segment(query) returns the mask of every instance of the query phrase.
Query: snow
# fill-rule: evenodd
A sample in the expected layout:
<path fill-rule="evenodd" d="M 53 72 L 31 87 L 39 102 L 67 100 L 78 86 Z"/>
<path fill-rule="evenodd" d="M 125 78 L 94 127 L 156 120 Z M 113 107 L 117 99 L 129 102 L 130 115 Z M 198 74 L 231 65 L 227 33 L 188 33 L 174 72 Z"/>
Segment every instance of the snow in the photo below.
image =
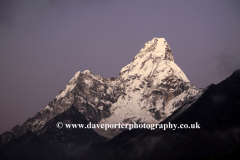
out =
<path fill-rule="evenodd" d="M 166 47 L 168 47 L 168 44 L 164 38 L 153 38 L 151 41 L 147 42 L 137 55 L 134 58 L 133 62 L 122 68 L 120 72 L 120 77 L 123 81 L 124 86 L 126 95 L 122 95 L 122 96 L 118 98 L 117 102 L 113 104 L 110 110 L 113 115 L 108 118 L 104 119 L 99 123 L 123 123 L 124 119 L 128 119 L 132 122 L 142 119 L 140 122 L 151 123 L 158 123 L 164 119 L 157 121 L 149 111 L 152 102 L 152 98 L 151 94 L 154 88 L 162 90 L 156 86 L 163 84 L 167 85 L 168 81 L 164 81 L 166 77 L 173 77 L 170 85 L 175 86 L 180 84 L 184 82 L 191 83 L 186 76 L 178 66 L 173 61 L 164 59 L 166 53 Z M 186 93 L 186 91 L 174 98 L 170 100 L 167 104 L 163 110 L 163 99 L 159 99 L 155 101 L 156 110 L 158 110 L 164 113 L 166 117 L 176 110 L 175 104 L 180 103 L 186 99 L 183 98 L 190 98 L 196 95 L 199 91 L 193 86 Z M 174 92 L 174 88 L 170 88 L 168 92 Z M 150 96 L 150 97 L 143 99 L 144 94 Z M 151 83 L 150 87 L 146 87 L 148 83 Z"/>
<path fill-rule="evenodd" d="M 99 106 L 98 108 L 99 110 L 103 110 L 103 106 Z"/>
<path fill-rule="evenodd" d="M 134 61 L 121 69 L 120 74 L 123 79 L 127 79 L 131 76 L 133 76 L 137 75 L 142 77 L 146 77 L 150 75 L 158 73 L 158 77 L 159 81 L 169 75 L 173 74 L 180 78 L 184 81 L 189 82 L 189 81 L 185 75 L 181 70 L 173 61 L 163 60 L 165 56 L 165 52 L 166 48 L 168 45 L 165 39 L 163 38 L 154 38 L 154 39 L 146 43 L 142 49 L 140 50 L 139 54 L 135 56 Z M 149 47 L 155 47 L 155 49 L 154 50 L 150 52 L 148 51 Z"/>
<path fill-rule="evenodd" d="M 57 96 L 55 97 L 58 99 L 62 97 L 66 96 L 66 93 L 72 90 L 76 85 L 77 84 L 73 84 L 66 86 L 66 88 Z"/>
<path fill-rule="evenodd" d="M 88 70 L 86 70 L 82 73 L 87 74 L 93 74 Z"/>
<path fill-rule="evenodd" d="M 53 107 L 52 109 L 48 104 L 46 107 L 41 110 L 41 114 L 44 110 L 47 110 L 54 111 Z"/>
<path fill-rule="evenodd" d="M 181 103 L 179 102 L 184 101 L 184 99 L 193 97 L 199 93 L 203 93 L 198 90 L 194 88 L 191 88 L 189 89 L 186 91 L 185 91 L 173 99 L 169 101 L 169 102 L 165 108 L 167 116 L 171 115 L 173 111 L 174 111 L 178 108 L 174 108 L 174 102 L 175 104 L 177 103 Z"/>
<path fill-rule="evenodd" d="M 89 87 L 91 87 L 93 84 L 92 80 L 90 79 L 85 78 L 84 80 L 85 84 Z"/>
<path fill-rule="evenodd" d="M 78 76 L 79 76 L 81 72 L 79 70 L 69 82 L 65 89 L 60 93 L 56 96 L 56 99 L 58 99 L 62 97 L 66 96 L 66 93 L 72 91 L 70 90 L 74 90 L 73 89 L 76 85 L 76 81 Z"/>
<path fill-rule="evenodd" d="M 166 47 L 164 43 L 165 41 L 165 39 L 163 38 L 157 38 L 158 42 L 156 43 L 158 43 L 155 50 L 152 55 L 153 58 L 162 57 L 165 55 L 165 47 Z"/>
<path fill-rule="evenodd" d="M 48 105 L 43 109 L 42 110 L 42 111 L 47 110 L 51 109 L 50 108 L 50 106 Z"/>
<path fill-rule="evenodd" d="M 170 61 L 168 65 L 170 67 L 174 70 L 174 75 L 175 75 L 180 78 L 184 81 L 186 82 L 190 82 L 186 76 L 178 66 L 172 61 Z"/>

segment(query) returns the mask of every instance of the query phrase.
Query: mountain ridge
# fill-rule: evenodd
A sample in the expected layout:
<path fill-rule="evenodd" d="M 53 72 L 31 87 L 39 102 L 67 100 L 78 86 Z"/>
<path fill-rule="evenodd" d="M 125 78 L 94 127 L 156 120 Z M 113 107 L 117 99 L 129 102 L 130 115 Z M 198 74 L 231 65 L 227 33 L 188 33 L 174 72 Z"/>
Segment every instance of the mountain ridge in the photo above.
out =
<path fill-rule="evenodd" d="M 135 122 L 140 123 L 158 123 L 166 118 L 175 110 L 183 104 L 187 102 L 197 94 L 201 94 L 202 92 L 194 87 L 181 70 L 174 62 L 171 50 L 168 44 L 164 38 L 153 38 L 152 40 L 146 43 L 140 51 L 134 58 L 133 62 L 123 68 L 120 72 L 118 77 L 108 79 L 104 78 L 99 75 L 95 75 L 88 70 L 82 72 L 78 71 L 68 83 L 64 89 L 44 108 L 35 115 L 34 117 L 30 118 L 20 126 L 17 126 L 8 132 L 3 133 L 0 137 L 1 145 L 5 144 L 23 134 L 28 130 L 30 130 L 35 133 L 36 132 L 43 127 L 46 122 L 67 110 L 73 104 L 77 109 L 89 121 L 93 123 L 131 123 Z M 111 138 L 123 131 L 119 129 L 105 131 L 99 130 L 95 130 L 99 134 L 108 138 Z"/>

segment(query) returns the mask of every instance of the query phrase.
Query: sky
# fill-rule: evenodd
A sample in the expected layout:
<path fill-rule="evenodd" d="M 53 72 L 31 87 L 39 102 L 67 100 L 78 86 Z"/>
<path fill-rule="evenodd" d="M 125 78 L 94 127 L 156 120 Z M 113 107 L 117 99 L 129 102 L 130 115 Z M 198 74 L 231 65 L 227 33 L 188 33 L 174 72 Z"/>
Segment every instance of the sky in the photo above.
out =
<path fill-rule="evenodd" d="M 108 78 L 118 76 L 121 69 L 132 61 L 134 57 L 146 43 L 155 37 L 165 38 L 171 49 L 176 63 L 183 71 L 194 86 L 198 88 L 204 88 L 213 83 L 217 84 L 232 74 L 232 72 L 240 68 L 240 1 L 236 0 L 133 0 L 61 0 L 0 0 L 0 126 L 0 134 L 11 129 L 16 125 L 20 125 L 43 108 L 62 90 L 77 71 L 90 70 L 93 74 Z"/>

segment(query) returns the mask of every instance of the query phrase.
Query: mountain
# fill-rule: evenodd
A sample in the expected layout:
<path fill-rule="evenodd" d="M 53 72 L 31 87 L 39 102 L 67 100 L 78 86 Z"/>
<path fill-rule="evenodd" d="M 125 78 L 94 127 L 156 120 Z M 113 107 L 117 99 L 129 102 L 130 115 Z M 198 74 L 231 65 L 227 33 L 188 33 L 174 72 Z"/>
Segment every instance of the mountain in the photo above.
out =
<path fill-rule="evenodd" d="M 193 86 L 179 67 L 175 64 L 170 47 L 164 38 L 153 38 L 152 40 L 146 43 L 130 64 L 129 64 L 120 70 L 119 77 L 112 77 L 109 79 L 96 75 L 87 70 L 83 72 L 77 72 L 67 85 L 47 106 L 37 113 L 34 117 L 30 118 L 20 126 L 18 125 L 8 132 L 3 133 L 0 137 L 0 145 L 3 145 L 22 135 L 28 130 L 30 130 L 34 133 L 38 132 L 48 121 L 67 110 L 73 104 L 78 111 L 82 113 L 85 118 L 90 122 L 103 124 L 106 123 L 110 124 L 119 123 L 131 123 L 135 122 L 140 123 L 159 123 L 167 117 L 182 105 L 188 102 L 194 97 L 198 97 L 202 94 L 202 90 L 198 90 Z M 108 131 L 96 129 L 94 130 L 104 137 L 112 138 L 124 130 L 119 129 L 109 130 Z"/>
<path fill-rule="evenodd" d="M 175 130 L 169 129 L 165 130 L 161 129 L 151 130 L 145 130 L 137 129 L 129 131 L 128 130 L 121 133 L 100 147 L 89 151 L 94 152 L 96 156 L 93 156 L 92 159 L 110 159 L 114 160 L 127 159 L 133 159 L 142 160 L 149 159 L 153 160 L 158 159 L 166 160 L 171 159 L 222 159 L 234 160 L 240 159 L 240 120 L 239 116 L 240 110 L 240 70 L 237 70 L 229 77 L 220 83 L 216 85 L 213 84 L 207 87 L 203 94 L 198 99 L 193 99 L 178 109 L 170 116 L 160 123 L 161 124 L 179 124 L 196 124 L 197 121 L 201 128 L 193 129 L 186 128 L 182 129 L 179 128 Z M 92 155 L 85 155 L 86 157 Z"/>
<path fill-rule="evenodd" d="M 135 122 L 144 123 L 157 123 L 169 116 L 172 112 L 195 96 L 199 91 L 189 81 L 185 75 L 181 70 L 174 62 L 170 47 L 164 38 L 154 38 L 154 39 L 146 43 L 130 64 L 121 69 L 119 78 L 123 85 L 124 94 L 119 97 L 116 103 L 112 104 L 111 111 L 112 115 L 100 121 L 100 123 L 131 123 Z"/>
<path fill-rule="evenodd" d="M 30 131 L 28 131 L 23 135 L 1 147 L 0 148 L 0 159 L 8 160 L 23 159 L 25 160 L 30 159 L 56 159 L 60 160 L 69 159 L 77 159 L 87 148 L 93 144 L 97 144 L 99 143 L 106 142 L 108 139 L 99 135 L 92 129 L 68 128 L 64 127 L 60 129 L 56 127 L 57 122 L 61 122 L 64 124 L 83 124 L 87 126 L 88 122 L 82 114 L 72 105 L 69 109 L 50 120 L 35 134 Z"/>
<path fill-rule="evenodd" d="M 88 122 L 84 116 L 76 109 L 74 105 L 71 106 L 71 107 L 64 112 L 58 115 L 52 119 L 47 122 L 36 134 L 43 139 L 48 142 L 50 142 L 55 146 L 64 150 L 63 154 L 67 156 L 68 158 L 74 155 L 73 157 L 75 157 L 82 152 L 88 147 L 93 144 L 97 143 L 106 142 L 108 139 L 97 134 L 93 129 L 77 128 L 68 128 L 64 127 L 60 129 L 56 127 L 57 122 L 61 122 L 64 124 L 82 124 L 86 126 L 87 126 Z"/>
<path fill-rule="evenodd" d="M 94 74 L 87 70 L 83 72 L 77 72 L 64 89 L 44 108 L 33 117 L 29 119 L 21 125 L 18 125 L 8 132 L 3 133 L 0 137 L 0 159 L 12 160 L 17 159 L 54 159 L 59 160 L 66 159 L 70 160 L 87 159 L 113 159 L 117 160 L 124 159 L 136 159 L 141 160 L 152 159 L 232 159 L 235 157 L 240 158 L 240 120 L 238 115 L 240 111 L 240 70 L 235 71 L 232 75 L 217 85 L 212 84 L 204 89 L 196 89 L 190 82 L 182 71 L 174 62 L 170 47 L 164 38 L 154 38 L 146 43 L 130 64 L 124 67 L 120 72 L 119 77 L 112 77 L 108 79 L 102 77 Z M 158 129 L 153 130 L 145 129 L 114 129 L 105 131 L 104 129 L 71 128 L 67 128 L 67 124 L 77 124 L 88 125 L 90 122 L 96 124 L 109 124 L 152 123 L 160 125 L 173 124 L 178 125 L 177 130 L 167 129 L 168 130 Z M 181 124 L 192 126 L 199 127 L 192 129 L 187 127 L 183 129 L 179 128 Z M 59 128 L 55 125 L 62 121 L 63 128 Z"/>

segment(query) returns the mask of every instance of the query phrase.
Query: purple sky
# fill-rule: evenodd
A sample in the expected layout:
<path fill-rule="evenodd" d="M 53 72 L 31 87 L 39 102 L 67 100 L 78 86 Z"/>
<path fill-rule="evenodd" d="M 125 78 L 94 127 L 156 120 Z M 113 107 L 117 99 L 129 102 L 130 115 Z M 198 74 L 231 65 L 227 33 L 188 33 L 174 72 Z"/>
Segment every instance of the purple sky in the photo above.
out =
<path fill-rule="evenodd" d="M 77 1 L 53 0 L 20 0 L 0 0 L 0 106 L 0 133 L 9 130 L 17 124 L 22 124 L 27 118 L 32 117 L 45 106 L 62 90 L 77 71 L 89 70 L 95 74 L 108 78 L 118 75 L 122 67 L 130 63 L 145 43 L 155 37 L 165 38 L 170 45 L 176 63 L 183 71 L 196 88 L 203 88 L 212 83 L 218 83 L 227 77 L 235 70 L 240 68 L 240 0 L 203 0 L 199 1 L 181 0 L 170 1 L 148 0 L 101 0 L 81 0 Z"/>

